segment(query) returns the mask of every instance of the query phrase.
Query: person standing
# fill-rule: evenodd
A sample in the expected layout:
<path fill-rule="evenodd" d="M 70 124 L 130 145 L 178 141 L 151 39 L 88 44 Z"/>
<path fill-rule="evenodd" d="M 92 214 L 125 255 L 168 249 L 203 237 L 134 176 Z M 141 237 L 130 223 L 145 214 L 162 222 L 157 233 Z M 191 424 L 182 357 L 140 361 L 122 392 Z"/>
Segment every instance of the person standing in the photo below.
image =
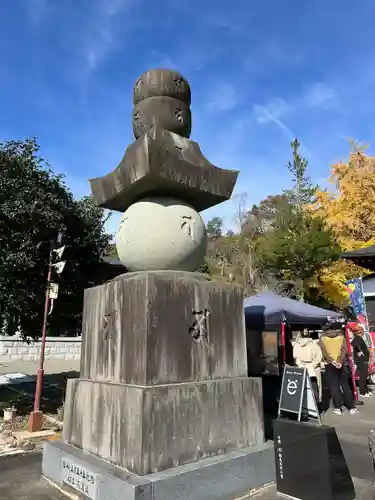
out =
<path fill-rule="evenodd" d="M 333 412 L 338 415 L 342 415 L 342 402 L 351 414 L 355 414 L 359 411 L 354 405 L 353 395 L 349 385 L 349 375 L 345 365 L 347 354 L 347 349 L 346 340 L 343 334 L 342 325 L 338 322 L 327 322 L 323 328 L 323 333 L 320 338 L 319 344 L 321 348 L 323 356 L 326 366 L 325 371 L 326 377 L 334 407 Z"/>
<path fill-rule="evenodd" d="M 313 389 L 317 405 L 319 406 L 321 399 L 320 395 L 321 393 L 321 373 L 320 366 L 323 359 L 321 348 L 310 336 L 308 329 L 304 329 L 296 341 L 293 348 L 293 356 L 297 367 L 302 367 L 307 369 L 307 372 L 311 380 L 312 388 Z"/>
<path fill-rule="evenodd" d="M 348 323 L 349 332 L 349 336 L 353 352 L 353 356 L 357 369 L 359 376 L 359 392 L 361 397 L 371 397 L 371 392 L 370 392 L 367 384 L 368 374 L 368 366 L 370 357 L 370 353 L 365 341 L 363 337 L 364 331 L 362 325 L 355 323 Z"/>

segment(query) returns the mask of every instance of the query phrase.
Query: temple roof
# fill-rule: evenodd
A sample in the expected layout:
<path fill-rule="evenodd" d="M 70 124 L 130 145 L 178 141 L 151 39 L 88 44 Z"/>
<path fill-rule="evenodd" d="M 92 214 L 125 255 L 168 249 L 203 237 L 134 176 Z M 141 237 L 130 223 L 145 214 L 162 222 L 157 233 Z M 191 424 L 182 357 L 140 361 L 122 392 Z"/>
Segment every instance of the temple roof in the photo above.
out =
<path fill-rule="evenodd" d="M 346 252 L 340 256 L 342 257 L 340 258 L 352 261 L 354 263 L 359 266 L 370 270 L 375 271 L 375 244 L 367 247 L 352 251 Z"/>

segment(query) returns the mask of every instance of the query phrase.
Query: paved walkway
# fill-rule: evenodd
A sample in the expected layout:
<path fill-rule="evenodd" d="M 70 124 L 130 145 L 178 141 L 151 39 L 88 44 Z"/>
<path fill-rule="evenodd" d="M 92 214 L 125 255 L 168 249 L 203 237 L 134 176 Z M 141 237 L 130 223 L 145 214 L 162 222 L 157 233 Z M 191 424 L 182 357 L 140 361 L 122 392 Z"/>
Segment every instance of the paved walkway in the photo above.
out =
<path fill-rule="evenodd" d="M 364 406 L 359 406 L 359 413 L 355 415 L 351 415 L 346 412 L 341 416 L 337 416 L 330 411 L 323 417 L 323 421 L 326 425 L 330 425 L 335 427 L 352 475 L 358 478 L 370 480 L 374 480 L 374 472 L 368 446 L 368 434 L 371 429 L 375 430 L 375 392 L 373 397 L 364 399 Z"/>
<path fill-rule="evenodd" d="M 30 453 L 26 455 L 16 455 L 0 458 L 0 498 L 5 500 L 67 500 L 67 497 L 61 493 L 46 481 L 41 479 L 41 454 Z"/>
<path fill-rule="evenodd" d="M 374 500 L 375 497 L 374 492 L 375 491 L 372 482 L 365 481 L 360 479 L 354 479 L 355 490 L 356 492 L 356 496 L 354 500 Z M 265 490 L 247 497 L 237 500 L 280 500 L 285 497 L 278 496 L 276 492 L 276 486 L 274 485 L 265 489 Z M 322 498 L 318 500 L 323 500 Z"/>

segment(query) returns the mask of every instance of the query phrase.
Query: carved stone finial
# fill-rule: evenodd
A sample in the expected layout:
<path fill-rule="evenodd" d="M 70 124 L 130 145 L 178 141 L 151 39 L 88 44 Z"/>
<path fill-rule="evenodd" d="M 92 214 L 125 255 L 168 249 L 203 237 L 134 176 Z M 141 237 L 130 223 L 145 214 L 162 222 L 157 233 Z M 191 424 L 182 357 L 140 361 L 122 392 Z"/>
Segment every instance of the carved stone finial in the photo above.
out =
<path fill-rule="evenodd" d="M 188 139 L 191 131 L 191 93 L 189 84 L 178 72 L 164 69 L 147 70 L 135 83 L 133 98 L 134 105 L 133 118 L 133 128 L 136 141 L 129 146 L 122 160 L 116 169 L 104 176 L 90 181 L 93 195 L 100 207 L 124 212 L 117 232 L 116 245 L 120 260 L 129 271 L 148 270 L 174 270 L 193 271 L 197 269 L 204 258 L 207 241 L 205 226 L 199 211 L 209 208 L 230 198 L 238 175 L 237 171 L 223 170 L 212 165 L 203 155 L 197 143 Z"/>
<path fill-rule="evenodd" d="M 160 96 L 174 98 L 179 100 L 190 106 L 191 102 L 191 90 L 188 82 L 181 74 L 175 71 L 167 69 L 152 69 L 143 73 L 137 80 L 134 86 L 133 95 L 133 104 L 135 105 L 148 98 Z"/>
<path fill-rule="evenodd" d="M 191 95 L 190 87 L 187 81 L 177 72 L 165 69 L 154 69 L 146 72 L 137 80 L 134 87 L 133 98 L 134 105 L 133 114 L 133 131 L 136 139 L 140 138 L 154 126 L 159 126 L 164 129 L 177 134 L 186 138 L 190 138 L 192 120 L 190 111 Z"/>

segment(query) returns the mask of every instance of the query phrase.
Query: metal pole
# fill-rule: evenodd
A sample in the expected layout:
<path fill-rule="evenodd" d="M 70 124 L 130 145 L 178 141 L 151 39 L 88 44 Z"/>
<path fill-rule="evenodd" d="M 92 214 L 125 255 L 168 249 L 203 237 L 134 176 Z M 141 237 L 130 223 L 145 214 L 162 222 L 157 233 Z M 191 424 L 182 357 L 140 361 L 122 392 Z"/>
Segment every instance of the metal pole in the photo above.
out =
<path fill-rule="evenodd" d="M 42 389 L 43 385 L 44 367 L 45 352 L 46 340 L 46 334 L 48 317 L 49 303 L 49 288 L 51 280 L 52 269 L 50 262 L 47 278 L 47 287 L 45 301 L 44 314 L 42 330 L 41 350 L 40 353 L 39 367 L 37 373 L 37 379 L 35 396 L 34 405 L 34 411 L 38 411 L 40 408 L 40 402 Z"/>
<path fill-rule="evenodd" d="M 40 411 L 40 403 L 43 385 L 44 371 L 45 348 L 46 344 L 46 337 L 49 303 L 49 292 L 52 273 L 53 245 L 51 241 L 51 246 L 49 260 L 49 265 L 48 269 L 44 311 L 40 357 L 36 380 L 36 388 L 34 402 L 34 409 L 29 416 L 28 429 L 31 432 L 37 432 L 41 430 L 43 422 L 42 418 L 42 414 Z"/>

